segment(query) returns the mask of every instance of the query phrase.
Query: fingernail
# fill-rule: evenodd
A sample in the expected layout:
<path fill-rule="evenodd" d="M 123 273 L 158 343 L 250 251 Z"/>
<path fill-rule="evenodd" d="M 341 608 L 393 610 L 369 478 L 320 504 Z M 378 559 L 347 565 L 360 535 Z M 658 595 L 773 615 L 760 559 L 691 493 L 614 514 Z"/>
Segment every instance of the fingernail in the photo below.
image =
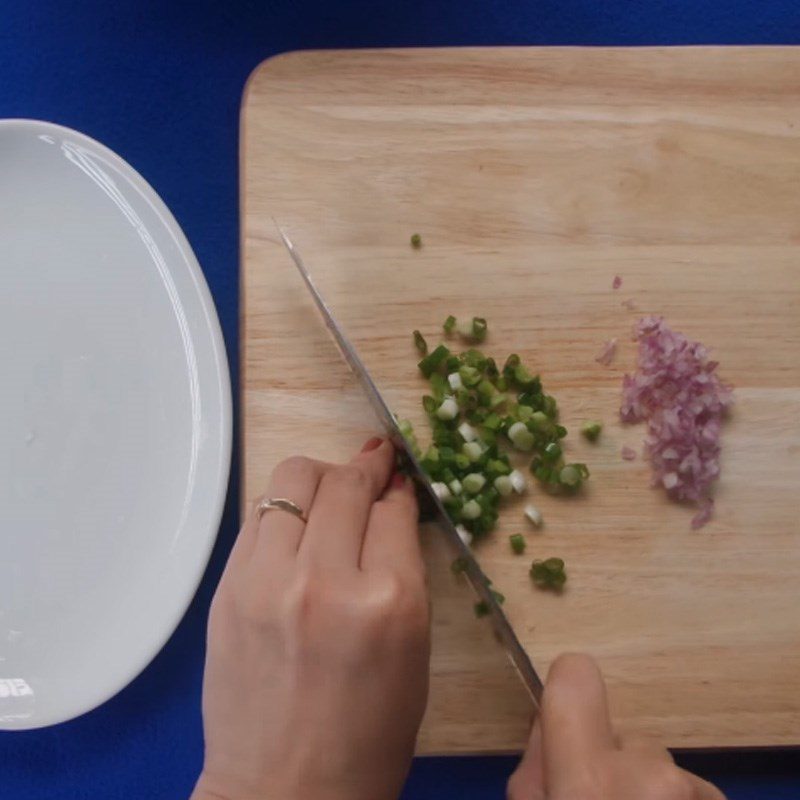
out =
<path fill-rule="evenodd" d="M 395 489 L 399 489 L 405 487 L 406 477 L 404 474 L 398 472 L 394 474 L 391 480 L 391 487 Z"/>
<path fill-rule="evenodd" d="M 361 452 L 369 452 L 374 450 L 378 448 L 382 443 L 383 439 L 379 437 L 371 437 L 363 446 Z"/>

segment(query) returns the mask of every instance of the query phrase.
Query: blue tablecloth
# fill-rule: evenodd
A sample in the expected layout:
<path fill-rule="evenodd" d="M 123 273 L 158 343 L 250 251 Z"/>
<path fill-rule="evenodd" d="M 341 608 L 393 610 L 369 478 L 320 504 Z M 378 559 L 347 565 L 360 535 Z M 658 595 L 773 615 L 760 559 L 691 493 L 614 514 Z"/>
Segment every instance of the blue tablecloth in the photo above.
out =
<path fill-rule="evenodd" d="M 433 45 L 562 44 L 617 45 L 718 43 L 800 44 L 800 8 L 795 0 L 426 0 L 274 0 L 195 0 L 105 0 L 0 0 L 0 117 L 37 117 L 74 127 L 109 145 L 141 172 L 171 208 L 194 247 L 216 302 L 230 357 L 234 387 L 237 383 L 238 243 L 237 182 L 238 112 L 244 81 L 259 61 L 278 52 L 302 48 Z M 202 743 L 199 707 L 207 607 L 236 532 L 238 476 L 234 470 L 222 529 L 206 577 L 186 617 L 165 648 L 139 678 L 106 705 L 73 722 L 40 731 L 0 735 L 0 800 L 61 800 L 171 799 L 187 797 L 201 764 Z M 719 783 L 733 800 L 800 798 L 800 768 L 794 754 L 694 755 L 683 762 Z M 500 798 L 514 760 L 505 758 L 426 759 L 416 762 L 404 798 Z"/>

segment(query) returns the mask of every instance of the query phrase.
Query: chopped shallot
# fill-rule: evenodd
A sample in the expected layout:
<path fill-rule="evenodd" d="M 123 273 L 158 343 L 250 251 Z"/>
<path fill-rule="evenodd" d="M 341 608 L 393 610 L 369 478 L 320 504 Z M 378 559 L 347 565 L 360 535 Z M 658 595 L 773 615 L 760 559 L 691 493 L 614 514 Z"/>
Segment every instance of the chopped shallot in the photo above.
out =
<path fill-rule="evenodd" d="M 601 353 L 595 360 L 599 363 L 605 366 L 610 365 L 616 353 L 617 343 L 617 338 L 612 338 L 606 342 Z"/>
<path fill-rule="evenodd" d="M 613 280 L 612 284 L 612 288 L 615 290 L 620 288 L 622 284 L 622 278 L 618 275 L 616 275 Z"/>
<path fill-rule="evenodd" d="M 628 446 L 623 446 L 621 450 L 621 456 L 623 460 L 631 461 L 636 459 L 637 455 L 635 450 Z"/>
<path fill-rule="evenodd" d="M 708 498 L 702 503 L 698 511 L 691 520 L 691 528 L 694 530 L 699 529 L 709 521 L 713 513 L 714 503 L 713 499 Z"/>
<path fill-rule="evenodd" d="M 721 381 L 716 372 L 717 362 L 710 361 L 705 347 L 670 329 L 660 317 L 642 317 L 634 330 L 639 344 L 637 372 L 623 379 L 623 396 L 620 414 L 624 422 L 646 421 L 645 453 L 652 465 L 655 485 L 662 485 L 675 500 L 695 502 L 700 509 L 692 521 L 692 529 L 702 527 L 711 517 L 714 505 L 709 496 L 711 485 L 719 476 L 720 433 L 723 416 L 732 403 L 732 388 Z"/>

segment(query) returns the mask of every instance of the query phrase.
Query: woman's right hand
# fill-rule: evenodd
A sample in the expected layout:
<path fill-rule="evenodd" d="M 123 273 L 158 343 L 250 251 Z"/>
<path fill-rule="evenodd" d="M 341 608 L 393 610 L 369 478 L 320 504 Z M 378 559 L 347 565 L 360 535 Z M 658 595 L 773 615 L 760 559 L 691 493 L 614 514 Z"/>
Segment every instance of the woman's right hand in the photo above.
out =
<path fill-rule="evenodd" d="M 725 800 L 723 794 L 709 783 L 676 766 L 667 750 L 632 741 L 619 741 L 612 729 L 603 679 L 593 659 L 580 655 L 563 655 L 556 660 L 550 670 L 543 697 L 541 713 L 533 727 L 526 754 L 508 783 L 508 800 Z"/>

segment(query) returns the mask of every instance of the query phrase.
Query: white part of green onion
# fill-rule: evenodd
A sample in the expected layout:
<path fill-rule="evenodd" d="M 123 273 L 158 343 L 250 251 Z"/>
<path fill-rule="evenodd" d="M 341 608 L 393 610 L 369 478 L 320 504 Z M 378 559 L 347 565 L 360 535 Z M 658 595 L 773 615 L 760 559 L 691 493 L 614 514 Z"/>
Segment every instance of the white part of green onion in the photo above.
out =
<path fill-rule="evenodd" d="M 454 391 L 463 388 L 463 383 L 460 375 L 457 371 L 448 375 L 447 379 L 450 386 Z"/>
<path fill-rule="evenodd" d="M 514 490 L 510 476 L 506 475 L 501 475 L 494 480 L 494 486 L 500 495 L 506 497 L 510 496 Z"/>
<path fill-rule="evenodd" d="M 456 328 L 457 332 L 463 337 L 468 338 L 473 338 L 473 320 L 469 317 L 463 317 L 457 321 Z"/>
<path fill-rule="evenodd" d="M 509 475 L 508 477 L 514 491 L 519 494 L 524 493 L 527 487 L 527 482 L 522 472 L 515 468 Z"/>
<path fill-rule="evenodd" d="M 470 494 L 477 494 L 482 490 L 486 482 L 485 476 L 479 473 L 471 473 L 464 477 L 462 482 L 464 490 Z"/>
<path fill-rule="evenodd" d="M 522 422 L 516 422 L 509 428 L 508 437 L 516 449 L 524 451 L 530 451 L 533 447 L 535 440 L 533 435 Z"/>
<path fill-rule="evenodd" d="M 481 516 L 482 511 L 481 507 L 476 500 L 473 499 L 466 502 L 461 510 L 461 514 L 464 519 L 471 520 L 476 519 Z"/>
<path fill-rule="evenodd" d="M 435 413 L 440 420 L 447 421 L 453 420 L 458 414 L 459 409 L 456 400 L 452 397 L 448 396 L 443 401 Z"/>
<path fill-rule="evenodd" d="M 524 514 L 525 516 L 534 526 L 539 527 L 542 523 L 542 514 L 534 505 L 530 504 L 525 507 Z"/>
<path fill-rule="evenodd" d="M 478 438 L 478 434 L 476 430 L 467 422 L 463 422 L 458 426 L 458 430 L 459 434 L 463 437 L 466 442 L 472 442 Z"/>
<path fill-rule="evenodd" d="M 469 458 L 471 462 L 475 462 L 479 460 L 483 452 L 479 442 L 475 441 L 471 441 L 464 444 L 461 451 Z"/>
<path fill-rule="evenodd" d="M 453 495 L 460 495 L 463 490 L 462 482 L 457 479 L 455 479 L 449 483 L 449 489 Z"/>
<path fill-rule="evenodd" d="M 449 487 L 445 483 L 441 482 L 435 482 L 431 484 L 431 487 L 439 499 L 443 501 L 451 498 L 452 496 Z"/>
<path fill-rule="evenodd" d="M 462 525 L 455 526 L 456 531 L 464 544 L 468 547 L 471 545 L 473 537 L 471 533 Z"/>

